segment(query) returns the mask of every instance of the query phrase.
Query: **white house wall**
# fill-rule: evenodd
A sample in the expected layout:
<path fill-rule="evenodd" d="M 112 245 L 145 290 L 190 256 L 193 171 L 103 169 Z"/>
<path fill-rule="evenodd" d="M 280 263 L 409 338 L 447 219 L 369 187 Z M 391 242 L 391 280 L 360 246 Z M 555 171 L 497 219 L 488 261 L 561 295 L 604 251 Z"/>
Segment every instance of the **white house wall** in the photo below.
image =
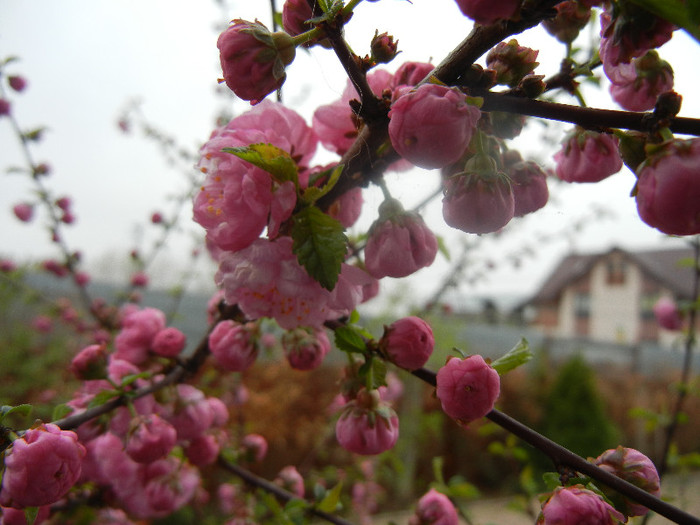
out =
<path fill-rule="evenodd" d="M 642 275 L 639 269 L 628 262 L 626 265 L 624 282 L 617 284 L 608 284 L 606 260 L 601 260 L 593 268 L 591 273 L 590 290 L 591 311 L 590 313 L 589 338 L 597 340 L 620 343 L 628 343 L 636 340 L 640 329 L 639 318 L 640 299 L 642 288 Z"/>
<path fill-rule="evenodd" d="M 571 287 L 566 287 L 563 292 L 559 303 L 558 322 L 556 333 L 557 337 L 567 338 L 576 336 L 575 335 L 574 298 L 575 294 Z"/>

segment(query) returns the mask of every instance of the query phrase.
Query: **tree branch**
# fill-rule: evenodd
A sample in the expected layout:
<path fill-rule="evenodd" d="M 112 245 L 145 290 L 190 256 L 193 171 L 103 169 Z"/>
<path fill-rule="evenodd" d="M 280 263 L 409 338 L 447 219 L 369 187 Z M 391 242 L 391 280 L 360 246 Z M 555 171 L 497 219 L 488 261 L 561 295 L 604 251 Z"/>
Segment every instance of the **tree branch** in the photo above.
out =
<path fill-rule="evenodd" d="M 567 466 L 604 484 L 676 523 L 684 525 L 700 525 L 700 519 L 691 515 L 612 474 L 601 469 L 565 448 L 509 416 L 495 409 L 485 416 L 503 428 L 507 430 L 532 446 L 545 453 L 557 467 L 562 466 Z M 420 369 L 411 373 L 432 386 L 436 386 L 436 373 L 426 369 Z"/>

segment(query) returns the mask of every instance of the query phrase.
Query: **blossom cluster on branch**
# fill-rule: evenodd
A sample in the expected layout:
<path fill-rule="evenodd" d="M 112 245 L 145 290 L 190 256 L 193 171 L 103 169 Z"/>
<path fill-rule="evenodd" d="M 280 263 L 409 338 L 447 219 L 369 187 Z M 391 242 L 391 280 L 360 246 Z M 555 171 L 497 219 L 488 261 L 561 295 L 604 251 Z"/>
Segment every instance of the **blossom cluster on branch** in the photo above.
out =
<path fill-rule="evenodd" d="M 700 139 L 675 138 L 672 131 L 682 98 L 673 89 L 673 71 L 656 50 L 679 28 L 630 0 L 509 1 L 456 0 L 462 13 L 476 22 L 472 34 L 439 66 L 407 60 L 392 73 L 376 66 L 397 59 L 398 40 L 377 31 L 364 58 L 352 52 L 342 33 L 362 0 L 286 0 L 281 14 L 284 31 L 270 31 L 262 22 L 235 19 L 217 40 L 224 83 L 253 108 L 214 130 L 201 149 L 197 166 L 202 178 L 193 200 L 193 218 L 205 230 L 207 251 L 219 266 L 214 279 L 222 291 L 212 299 L 209 329 L 193 354 L 185 354 L 186 339 L 159 310 L 128 305 L 109 311 L 89 305 L 104 331 L 76 355 L 69 368 L 83 384 L 67 404 L 69 417 L 16 432 L 0 425 L 4 472 L 0 492 L 4 524 L 19 510 L 41 522 L 52 506 L 95 497 L 122 521 L 162 518 L 205 497 L 202 478 L 207 468 L 232 460 L 240 467 L 262 461 L 268 448 L 264 437 L 255 434 L 234 438 L 225 430 L 229 412 L 223 401 L 184 381 L 209 364 L 219 374 L 245 372 L 276 339 L 290 368 L 303 371 L 318 369 L 333 346 L 348 357 L 334 407 L 337 442 L 350 453 L 373 456 L 393 448 L 401 437 L 387 362 L 431 383 L 444 413 L 464 427 L 487 416 L 537 446 L 555 461 L 560 483 L 543 496 L 538 522 L 547 525 L 578 523 L 615 524 L 646 513 L 649 508 L 698 523 L 660 501 L 660 478 L 652 462 L 641 452 L 621 446 L 586 462 L 523 426 L 514 425 L 495 409 L 504 375 L 532 357 L 523 343 L 493 363 L 479 355 L 450 357 L 434 375 L 424 369 L 436 345 L 431 325 L 416 315 L 396 319 L 378 339 L 360 325 L 356 307 L 378 295 L 382 278 L 405 278 L 434 263 L 439 241 L 417 211 L 407 211 L 382 180 L 385 171 L 401 173 L 413 167 L 441 170 L 444 222 L 466 234 L 494 234 L 515 219 L 542 209 L 548 201 L 548 176 L 570 183 L 596 183 L 628 167 L 638 176 L 633 192 L 641 220 L 664 233 L 685 236 L 700 234 Z M 648 111 L 643 130 L 581 123 L 581 112 L 594 123 L 597 109 L 581 107 L 554 160 L 554 172 L 522 156 L 509 142 L 523 131 L 529 112 L 491 110 L 495 101 L 535 101 L 546 92 L 560 88 L 580 98 L 579 76 L 592 76 L 593 64 L 575 64 L 570 45 L 595 12 L 601 16 L 598 56 L 613 99 L 626 111 Z M 300 46 L 332 49 L 350 77 L 339 100 L 316 109 L 310 126 L 295 110 L 265 98 L 282 87 Z M 556 82 L 538 74 L 537 51 L 520 45 L 512 35 L 539 23 L 568 50 Z M 430 488 L 419 501 L 410 524 L 458 524 L 458 512 L 448 496 Z M 363 210 L 363 190 L 373 183 L 385 194 L 375 223 L 358 239 L 347 236 Z M 233 524 L 252 523 L 256 512 L 234 486 L 221 485 L 219 493 Z M 304 478 L 290 465 L 274 483 L 298 499 L 305 496 Z M 73 223 L 70 199 L 45 199 L 56 225 Z M 681 320 L 671 304 L 655 309 L 662 325 L 679 329 Z M 331 489 L 307 512 L 335 511 L 339 496 Z M 12 209 L 18 221 L 32 221 L 36 202 L 18 202 Z M 332 163 L 316 164 L 319 144 L 338 157 Z M 12 105 L 0 90 L 0 118 L 11 118 Z M 79 285 L 81 279 L 70 257 L 53 269 L 72 272 Z M 8 87 L 20 93 L 27 83 L 19 76 L 8 76 Z M 147 275 L 138 272 L 131 280 L 134 287 L 147 286 Z M 31 176 L 38 179 L 41 165 L 32 166 Z M 484 54 L 486 67 L 474 64 Z"/>

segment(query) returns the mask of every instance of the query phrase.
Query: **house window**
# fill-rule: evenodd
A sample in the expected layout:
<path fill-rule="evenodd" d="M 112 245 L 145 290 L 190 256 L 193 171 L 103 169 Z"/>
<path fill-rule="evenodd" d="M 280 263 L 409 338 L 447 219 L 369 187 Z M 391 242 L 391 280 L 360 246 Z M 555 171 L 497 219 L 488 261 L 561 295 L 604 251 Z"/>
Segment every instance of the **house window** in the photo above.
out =
<path fill-rule="evenodd" d="M 607 271 L 607 284 L 615 285 L 624 284 L 627 265 L 626 260 L 616 257 L 608 260 L 606 265 Z"/>
<path fill-rule="evenodd" d="M 580 292 L 575 294 L 574 299 L 574 313 L 577 318 L 588 318 L 590 314 L 590 294 Z"/>

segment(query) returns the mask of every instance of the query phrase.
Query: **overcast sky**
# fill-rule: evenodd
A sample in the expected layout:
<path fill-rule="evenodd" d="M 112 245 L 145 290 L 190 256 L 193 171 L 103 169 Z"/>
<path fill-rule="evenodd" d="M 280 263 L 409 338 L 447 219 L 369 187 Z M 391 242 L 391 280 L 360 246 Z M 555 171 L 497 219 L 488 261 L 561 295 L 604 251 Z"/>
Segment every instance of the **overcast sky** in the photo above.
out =
<path fill-rule="evenodd" d="M 22 59 L 6 71 L 23 75 L 30 82 L 25 94 L 13 97 L 13 112 L 25 128 L 43 125 L 49 129 L 42 143 L 34 149 L 36 160 L 50 162 L 55 172 L 46 182 L 59 195 L 72 195 L 77 223 L 66 231 L 69 245 L 84 252 L 90 264 L 126 255 L 135 242 L 139 228 L 155 210 L 169 211 L 172 204 L 165 198 L 182 193 L 187 187 L 186 176 L 166 164 L 156 145 L 139 137 L 139 133 L 122 134 L 116 124 L 121 111 L 133 97 L 142 100 L 142 110 L 149 120 L 194 152 L 211 132 L 216 112 L 227 104 L 238 113 L 246 107 L 215 95 L 220 74 L 216 44 L 218 28 L 232 18 L 258 19 L 269 24 L 269 3 L 265 0 L 231 2 L 223 9 L 208 0 L 1 0 L 0 5 L 0 58 L 15 54 Z M 531 293 L 563 254 L 572 249 L 580 251 L 605 250 L 616 244 L 629 249 L 676 245 L 639 221 L 633 199 L 628 198 L 635 178 L 626 170 L 601 183 L 586 186 L 551 183 L 552 203 L 532 217 L 517 221 L 496 239 L 483 237 L 471 256 L 476 268 L 488 260 L 496 263 L 496 271 L 465 292 Z M 470 31 L 471 23 L 461 15 L 453 0 L 384 0 L 360 5 L 346 30 L 347 39 L 358 54 L 366 54 L 374 29 L 389 30 L 398 40 L 402 52 L 392 70 L 403 60 L 438 61 Z M 309 53 L 302 51 L 288 71 L 285 101 L 310 121 L 314 106 L 335 100 L 346 86 L 343 73 L 330 51 L 318 48 Z M 0 196 L 0 255 L 24 259 L 55 254 L 47 242 L 41 214 L 31 225 L 19 224 L 11 214 L 12 204 L 32 198 L 30 183 L 17 175 L 3 175 Z M 700 116 L 696 68 L 680 68 L 681 64 L 700 64 L 700 48 L 678 31 L 671 42 L 661 49 L 661 56 L 676 66 L 676 88 L 684 97 L 682 116 Z M 392 192 L 410 206 L 438 186 L 438 173 L 416 170 L 390 179 Z M 563 55 L 563 46 L 537 32 L 518 37 L 522 44 L 540 49 L 541 74 L 554 74 Z M 0 121 L 0 169 L 22 163 L 21 151 L 6 122 Z M 466 235 L 443 226 L 439 199 L 425 210 L 425 219 L 455 251 Z M 614 218 L 594 222 L 579 232 L 568 236 L 558 234 L 589 213 L 592 203 L 614 212 Z M 535 132 L 517 142 L 524 153 L 551 163 L 552 150 Z M 449 263 L 440 259 L 433 269 L 422 270 L 407 286 L 430 293 L 425 283 L 436 283 Z M 169 248 L 168 265 L 184 260 L 193 240 L 184 234 Z M 375 218 L 380 196 L 371 190 L 361 224 L 368 225 Z M 525 257 L 517 269 L 508 260 L 525 248 L 535 255 Z M 191 209 L 183 211 L 186 228 L 201 236 L 201 229 L 190 223 Z M 608 99 L 588 97 L 591 105 L 614 107 Z"/>

